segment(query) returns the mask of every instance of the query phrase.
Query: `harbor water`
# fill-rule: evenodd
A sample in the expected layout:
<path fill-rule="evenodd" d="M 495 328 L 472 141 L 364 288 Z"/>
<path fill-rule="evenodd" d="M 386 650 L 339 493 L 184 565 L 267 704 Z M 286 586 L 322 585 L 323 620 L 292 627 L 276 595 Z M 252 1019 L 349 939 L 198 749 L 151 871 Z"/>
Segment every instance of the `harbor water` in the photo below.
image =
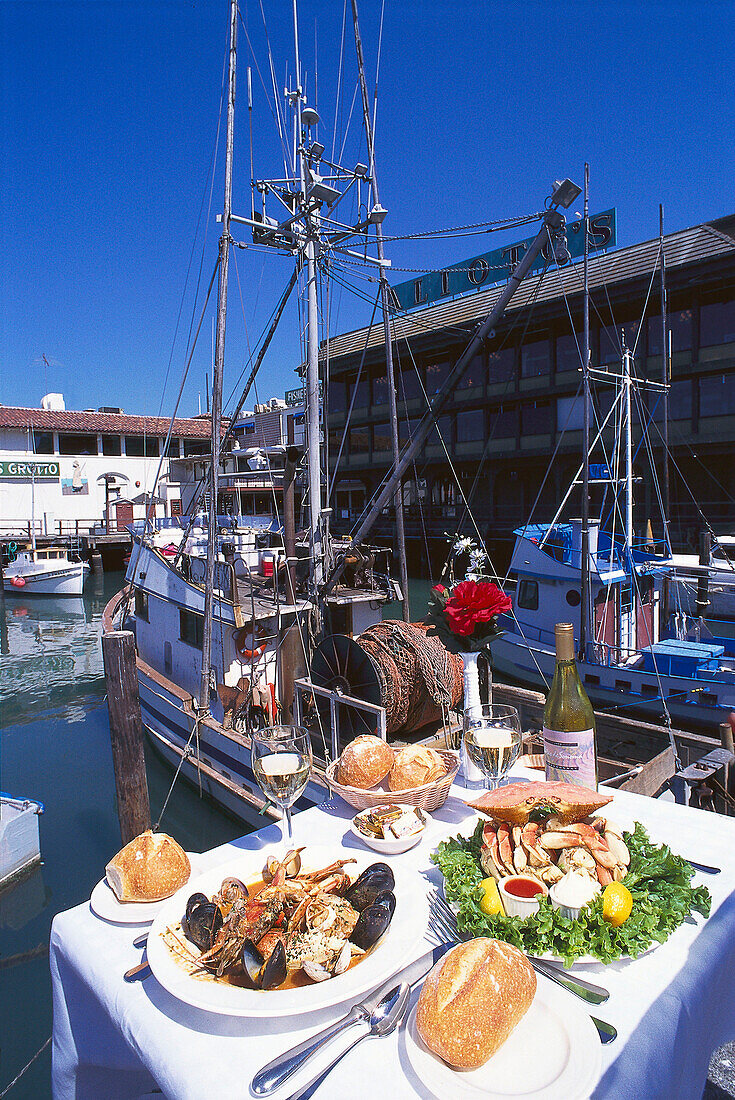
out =
<path fill-rule="evenodd" d="M 90 575 L 82 598 L 0 597 L 0 789 L 12 795 L 40 800 L 46 806 L 40 824 L 42 866 L 16 887 L 0 895 L 0 1095 L 51 1034 L 52 1020 L 48 949 L 50 927 L 54 914 L 87 901 L 109 858 L 120 848 L 100 639 L 101 617 L 106 601 L 122 586 L 123 574 Z M 202 851 L 241 835 L 246 827 L 216 810 L 185 783 L 177 784 L 160 827 L 190 851 Z M 36 1100 L 50 1096 L 50 1045 L 8 1094 L 8 1100 Z M 154 820 L 162 807 L 173 773 L 147 749 L 149 792 Z"/>

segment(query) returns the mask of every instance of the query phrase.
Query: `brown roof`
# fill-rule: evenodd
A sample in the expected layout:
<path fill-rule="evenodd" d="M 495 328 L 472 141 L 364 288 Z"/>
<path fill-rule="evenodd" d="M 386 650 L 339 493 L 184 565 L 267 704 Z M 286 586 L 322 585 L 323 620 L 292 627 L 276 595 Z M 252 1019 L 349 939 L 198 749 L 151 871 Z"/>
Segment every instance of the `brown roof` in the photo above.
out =
<path fill-rule="evenodd" d="M 81 433 L 87 432 L 104 434 L 111 433 L 165 437 L 170 423 L 169 418 L 111 413 L 67 411 L 49 411 L 41 409 L 6 406 L 0 406 L 0 427 Z M 182 418 L 174 420 L 173 436 L 206 440 L 211 434 L 211 422 L 205 418 Z"/>

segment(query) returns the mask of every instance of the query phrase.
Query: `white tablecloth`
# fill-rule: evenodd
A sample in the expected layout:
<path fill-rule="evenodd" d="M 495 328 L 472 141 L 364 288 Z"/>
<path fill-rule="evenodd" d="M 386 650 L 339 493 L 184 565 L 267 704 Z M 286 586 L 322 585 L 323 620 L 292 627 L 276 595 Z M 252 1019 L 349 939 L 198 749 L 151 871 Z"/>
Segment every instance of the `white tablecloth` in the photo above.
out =
<path fill-rule="evenodd" d="M 131 943 L 141 928 L 107 923 L 97 918 L 86 904 L 56 916 L 52 927 L 50 958 L 54 998 L 53 1093 L 56 1100 L 102 1100 L 138 1097 L 156 1087 L 170 1100 L 202 1100 L 206 1095 L 231 1100 L 248 1097 L 251 1077 L 268 1060 L 347 1011 L 345 1006 L 304 1017 L 267 1020 L 231 1019 L 199 1011 L 174 999 L 150 976 L 143 982 L 125 984 L 121 974 L 142 959 Z M 602 1075 L 592 1097 L 608 1100 L 700 1100 L 712 1050 L 735 1037 L 735 869 L 735 820 L 661 801 L 616 792 L 611 816 L 625 825 L 639 819 L 657 842 L 668 842 L 679 854 L 723 868 L 720 876 L 697 875 L 713 894 L 712 915 L 683 924 L 665 945 L 638 960 L 583 968 L 584 974 L 610 988 L 611 998 L 593 1012 L 618 1028 L 618 1040 L 602 1048 Z M 319 1096 L 394 1099 L 432 1096 L 410 1069 L 403 1033 L 359 1045 L 328 1077 Z M 348 831 L 351 809 L 337 799 L 293 819 L 296 843 L 359 845 Z M 392 860 L 426 871 L 436 842 L 473 814 L 461 801 L 470 793 L 456 786 L 444 807 L 435 813 L 428 835 L 417 848 Z M 265 848 L 278 838 L 278 827 L 272 826 L 201 856 L 201 870 L 224 863 L 232 851 Z M 313 1065 L 273 1096 L 285 1097 L 316 1070 Z M 426 950 L 436 942 L 427 931 Z M 339 1049 L 340 1038 L 330 1048 L 330 1054 Z"/>

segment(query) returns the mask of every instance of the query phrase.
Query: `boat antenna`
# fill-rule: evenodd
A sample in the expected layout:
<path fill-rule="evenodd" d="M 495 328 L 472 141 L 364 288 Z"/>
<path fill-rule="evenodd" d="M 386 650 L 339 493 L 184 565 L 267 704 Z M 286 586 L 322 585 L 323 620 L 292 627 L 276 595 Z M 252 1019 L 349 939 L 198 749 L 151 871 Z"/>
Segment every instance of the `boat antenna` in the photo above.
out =
<path fill-rule="evenodd" d="M 591 619 L 589 561 L 589 530 L 590 508 L 589 477 L 590 416 L 590 377 L 589 372 L 590 358 L 589 307 L 589 165 L 586 161 L 584 166 L 583 247 L 583 323 L 582 346 L 583 414 L 583 456 L 581 518 L 581 593 L 579 651 L 579 660 L 585 660 Z"/>
<path fill-rule="evenodd" d="M 392 464 L 397 467 L 399 459 L 399 443 L 396 392 L 392 342 L 390 327 L 390 291 L 385 268 L 382 226 L 383 209 L 380 203 L 374 153 L 374 131 L 371 116 L 365 72 L 362 44 L 359 27 L 357 0 L 351 0 L 355 41 L 370 173 L 374 198 L 373 212 L 379 212 L 380 220 L 375 220 L 376 244 L 379 263 L 380 283 L 386 359 L 386 380 L 388 389 L 391 433 Z M 408 579 L 401 479 L 396 484 L 394 499 L 397 544 L 400 578 L 403 597 L 403 619 L 410 622 Z"/>
<path fill-rule="evenodd" d="M 669 427 L 670 345 L 670 337 L 667 314 L 666 273 L 664 238 L 664 205 L 659 204 L 661 286 L 660 284 L 662 357 L 663 411 L 663 490 L 664 515 L 663 519 L 665 547 L 670 555 L 671 549 L 669 525 L 670 507 Z"/>
<path fill-rule="evenodd" d="M 324 573 L 322 526 L 319 385 L 319 334 L 317 284 L 317 245 L 320 217 L 318 205 L 310 206 L 305 203 L 305 224 L 306 237 L 304 247 L 307 276 L 307 335 L 306 402 L 307 456 L 311 575 L 313 590 L 318 591 L 322 584 Z M 302 196 L 306 197 L 309 174 L 304 128 L 315 126 L 318 121 L 316 109 L 310 107 L 305 110 L 305 98 L 301 83 L 301 72 L 299 46 L 297 0 L 293 0 L 294 45 L 295 49 L 295 90 L 290 97 L 295 109 L 298 164 Z"/>
<path fill-rule="evenodd" d="M 223 227 L 219 243 L 219 273 L 215 357 L 212 388 L 210 491 L 203 631 L 201 677 L 199 699 L 200 711 L 209 711 L 214 574 L 217 555 L 217 513 L 218 481 L 221 446 L 221 418 L 228 280 L 229 252 L 232 241 L 230 233 L 234 136 L 234 114 L 236 79 L 237 23 L 237 0 L 232 0 L 231 6 L 225 176 L 223 213 L 222 217 Z"/>

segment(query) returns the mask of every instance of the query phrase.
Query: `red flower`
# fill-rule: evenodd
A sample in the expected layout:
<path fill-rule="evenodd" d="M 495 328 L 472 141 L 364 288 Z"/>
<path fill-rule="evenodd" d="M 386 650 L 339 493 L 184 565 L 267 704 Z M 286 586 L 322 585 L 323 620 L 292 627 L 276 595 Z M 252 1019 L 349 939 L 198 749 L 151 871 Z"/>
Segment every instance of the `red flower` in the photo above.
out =
<path fill-rule="evenodd" d="M 447 591 L 445 586 L 438 584 L 434 586 L 432 590 L 442 595 L 445 595 Z"/>
<path fill-rule="evenodd" d="M 512 601 L 495 584 L 488 582 L 463 581 L 456 586 L 444 609 L 451 630 L 456 634 L 468 636 L 474 632 L 476 624 L 489 623 L 494 617 L 508 612 L 512 606 Z"/>

